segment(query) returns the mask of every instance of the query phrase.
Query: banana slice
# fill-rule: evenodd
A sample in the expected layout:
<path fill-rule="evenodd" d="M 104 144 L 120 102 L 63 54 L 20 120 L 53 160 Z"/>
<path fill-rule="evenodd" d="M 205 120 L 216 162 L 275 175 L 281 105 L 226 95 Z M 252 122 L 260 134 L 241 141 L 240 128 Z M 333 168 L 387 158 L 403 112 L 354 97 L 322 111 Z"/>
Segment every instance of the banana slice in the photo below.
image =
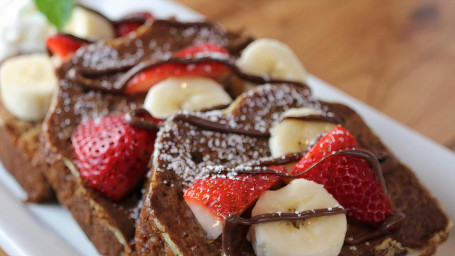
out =
<path fill-rule="evenodd" d="M 264 39 L 257 39 L 246 47 L 243 51 L 240 58 L 236 61 L 238 66 L 244 72 L 262 76 L 268 76 L 274 79 L 280 79 L 304 82 L 306 77 L 307 72 L 299 60 L 290 47 L 283 43 L 277 40 L 262 38 Z"/>
<path fill-rule="evenodd" d="M 72 15 L 66 24 L 64 28 L 64 32 L 83 38 L 106 39 L 112 39 L 115 35 L 114 28 L 111 22 L 101 15 L 88 9 L 78 6 L 73 9 Z"/>
<path fill-rule="evenodd" d="M 272 255 L 289 256 L 333 256 L 338 255 L 344 242 L 345 235 L 347 228 L 346 214 L 338 214 L 336 215 L 311 218 L 306 220 L 298 221 L 281 221 L 258 224 L 252 226 L 248 235 L 255 251 L 258 256 Z M 261 195 L 252 212 L 252 216 L 268 213 L 304 211 L 308 210 L 324 208 L 331 208 L 340 206 L 338 202 L 326 190 L 323 186 L 314 182 L 303 179 L 296 179 L 281 189 L 274 191 L 268 191 Z"/>
<path fill-rule="evenodd" d="M 270 129 L 271 136 L 269 140 L 269 147 L 273 157 L 278 157 L 289 153 L 300 152 L 306 150 L 309 144 L 321 134 L 329 131 L 336 125 L 332 123 L 320 121 L 309 121 L 293 119 L 285 119 Z M 284 117 L 300 117 L 312 115 L 321 115 L 321 112 L 317 110 L 309 108 L 300 108 L 296 109 L 294 108 L 288 110 L 284 113 Z"/>
<path fill-rule="evenodd" d="M 10 112 L 20 119 L 28 121 L 41 121 L 47 113 L 53 93 L 57 87 L 57 78 L 54 72 L 54 67 L 50 58 L 45 54 L 32 54 L 28 55 L 22 55 L 8 59 L 4 62 L 0 68 L 0 88 L 1 98 L 4 105 Z"/>
<path fill-rule="evenodd" d="M 229 104 L 232 100 L 228 93 L 224 90 L 222 86 L 213 80 L 207 78 L 191 77 L 184 77 L 180 78 L 169 78 L 155 85 L 149 90 L 144 103 L 144 108 L 148 110 L 154 117 L 161 118 L 166 118 L 178 110 L 201 110 Z"/>

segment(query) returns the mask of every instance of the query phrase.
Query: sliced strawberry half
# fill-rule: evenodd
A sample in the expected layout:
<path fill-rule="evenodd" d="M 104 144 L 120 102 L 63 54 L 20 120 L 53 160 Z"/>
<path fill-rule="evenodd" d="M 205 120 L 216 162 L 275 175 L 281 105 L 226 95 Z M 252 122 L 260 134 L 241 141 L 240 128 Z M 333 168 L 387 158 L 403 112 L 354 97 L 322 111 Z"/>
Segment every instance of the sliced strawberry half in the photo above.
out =
<path fill-rule="evenodd" d="M 222 63 L 211 62 L 209 61 L 193 64 L 165 63 L 145 70 L 133 76 L 127 84 L 125 92 L 130 94 L 137 93 L 145 93 L 154 85 L 161 81 L 173 76 L 175 77 L 192 76 L 201 76 L 219 79 L 227 74 L 229 71 L 228 67 Z M 174 54 L 174 56 L 181 58 L 194 58 L 211 57 L 223 59 L 227 59 L 230 58 L 230 53 L 225 49 L 212 43 L 203 43 L 205 44 L 196 45 L 188 47 Z"/>
<path fill-rule="evenodd" d="M 388 216 L 394 211 L 390 200 L 383 189 L 374 171 L 367 160 L 360 156 L 345 154 L 340 154 L 328 157 L 323 160 L 313 168 L 306 172 L 301 177 L 322 184 L 346 210 L 348 215 L 353 217 L 364 223 L 377 226 Z M 358 149 L 360 148 L 355 139 L 347 130 L 340 126 L 336 126 L 327 134 L 316 143 L 300 161 L 293 170 L 292 174 L 296 175 L 302 173 L 314 164 L 332 153 L 347 149 Z"/>
<path fill-rule="evenodd" d="M 184 198 L 197 219 L 208 235 L 209 239 L 215 239 L 221 234 L 224 221 L 230 214 L 240 215 L 254 203 L 258 199 L 260 195 L 271 187 L 281 179 L 277 175 L 269 174 L 259 174 L 253 175 L 247 174 L 243 174 L 230 178 L 210 178 L 197 180 L 184 194 Z M 285 170 L 280 168 L 281 171 Z"/>
<path fill-rule="evenodd" d="M 75 52 L 82 46 L 90 43 L 89 41 L 67 34 L 60 33 L 55 35 L 51 36 L 46 39 L 46 45 L 49 50 L 52 54 L 56 55 L 63 60 L 70 56 Z"/>
<path fill-rule="evenodd" d="M 136 127 L 126 124 L 124 116 L 113 116 L 104 118 L 98 121 L 91 120 L 80 125 L 72 135 L 71 139 L 76 159 L 76 165 L 80 172 L 82 178 L 95 190 L 112 200 L 118 201 L 125 197 L 138 183 L 147 170 L 149 160 L 151 156 L 156 136 L 154 132 Z"/>
<path fill-rule="evenodd" d="M 124 17 L 118 22 L 115 25 L 115 31 L 116 37 L 122 37 L 136 30 L 145 23 L 145 21 L 150 19 L 154 19 L 154 17 L 152 13 L 148 12 L 136 12 L 129 14 Z"/>

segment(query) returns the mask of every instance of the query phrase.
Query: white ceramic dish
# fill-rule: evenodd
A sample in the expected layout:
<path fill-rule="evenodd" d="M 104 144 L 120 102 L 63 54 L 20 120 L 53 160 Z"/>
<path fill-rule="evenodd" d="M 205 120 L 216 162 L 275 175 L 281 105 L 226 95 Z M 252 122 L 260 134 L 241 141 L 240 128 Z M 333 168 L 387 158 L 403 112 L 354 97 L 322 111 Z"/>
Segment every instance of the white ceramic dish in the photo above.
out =
<path fill-rule="evenodd" d="M 38 205 L 21 203 L 26 195 L 0 164 L 0 200 L 2 207 L 0 211 L 0 247 L 11 255 L 87 255 L 99 255 L 96 250 L 83 233 L 68 211 L 57 205 Z M 455 201 L 452 197 L 454 193 L 453 184 L 455 184 L 455 155 L 445 148 L 427 139 L 397 122 L 387 117 L 363 103 L 357 100 L 315 77 L 310 76 L 308 82 L 316 96 L 326 100 L 345 103 L 355 109 L 400 159 L 414 170 L 422 181 L 440 201 L 450 218 L 455 221 Z M 90 5 L 113 18 L 119 17 L 123 14 L 130 11 L 147 9 L 152 11 L 160 18 L 174 15 L 183 20 L 189 20 L 202 19 L 201 15 L 179 4 L 170 1 L 162 0 L 149 1 L 145 0 L 126 1 L 116 0 L 91 1 Z M 452 230 L 452 234 L 448 241 L 438 249 L 437 256 L 450 256 L 455 252 L 455 237 Z"/>

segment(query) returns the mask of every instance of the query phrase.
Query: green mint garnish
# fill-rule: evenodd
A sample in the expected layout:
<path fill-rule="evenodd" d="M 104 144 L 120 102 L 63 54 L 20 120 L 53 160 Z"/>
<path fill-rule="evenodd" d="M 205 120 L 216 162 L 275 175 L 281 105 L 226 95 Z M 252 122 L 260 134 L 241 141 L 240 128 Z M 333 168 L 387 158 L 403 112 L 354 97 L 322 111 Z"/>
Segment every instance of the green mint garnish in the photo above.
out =
<path fill-rule="evenodd" d="M 56 26 L 59 31 L 61 31 L 68 20 L 71 16 L 72 10 L 75 4 L 75 0 L 34 0 L 36 6 L 40 12 L 44 14 L 49 22 L 50 23 Z"/>

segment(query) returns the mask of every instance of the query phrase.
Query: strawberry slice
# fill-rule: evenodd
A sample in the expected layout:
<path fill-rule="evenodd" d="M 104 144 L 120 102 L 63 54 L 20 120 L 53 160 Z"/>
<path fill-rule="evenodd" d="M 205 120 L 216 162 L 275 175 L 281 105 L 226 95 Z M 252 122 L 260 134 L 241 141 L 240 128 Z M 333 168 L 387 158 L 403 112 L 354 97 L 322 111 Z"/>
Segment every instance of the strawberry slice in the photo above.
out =
<path fill-rule="evenodd" d="M 346 210 L 348 215 L 353 217 L 360 221 L 377 227 L 384 219 L 394 211 L 390 200 L 383 189 L 374 171 L 367 160 L 360 156 L 344 154 L 329 156 L 320 163 L 299 177 L 301 177 L 322 184 Z M 346 149 L 358 149 L 360 148 L 355 139 L 347 130 L 340 126 L 336 126 L 327 134 L 316 143 L 298 163 L 291 174 L 297 175 L 303 172 L 315 163 L 335 152 Z"/>
<path fill-rule="evenodd" d="M 120 21 L 115 24 L 115 33 L 116 37 L 122 37 L 130 33 L 131 32 L 136 30 L 145 23 L 146 20 L 150 19 L 154 19 L 154 15 L 149 12 L 136 12 L 127 15 L 120 20 Z"/>
<path fill-rule="evenodd" d="M 125 92 L 130 94 L 147 92 L 153 85 L 172 76 L 176 77 L 191 76 L 203 76 L 218 79 L 226 75 L 229 71 L 228 67 L 221 63 L 209 62 L 205 62 L 194 64 L 189 64 L 167 63 L 147 69 L 133 76 L 127 84 Z M 174 54 L 174 56 L 181 58 L 194 58 L 211 57 L 223 59 L 228 59 L 230 56 L 227 50 L 214 44 L 208 43 L 204 43 L 202 44 L 188 47 Z"/>
<path fill-rule="evenodd" d="M 242 174 L 231 178 L 209 178 L 197 180 L 184 194 L 184 198 L 187 203 L 193 212 L 195 216 L 208 235 L 209 239 L 215 239 L 221 234 L 224 221 L 230 214 L 240 215 L 254 203 L 258 199 L 260 195 L 271 187 L 281 179 L 277 175 L 269 174 L 258 174 L 254 175 L 248 174 Z M 283 172 L 283 168 L 278 169 Z"/>
<path fill-rule="evenodd" d="M 96 121 L 92 120 L 80 125 L 72 135 L 71 139 L 76 159 L 76 164 L 79 169 L 82 178 L 95 190 L 112 200 L 118 201 L 125 197 L 138 183 L 148 169 L 148 163 L 151 156 L 156 135 L 154 132 L 136 127 L 131 126 L 125 123 L 124 116 L 113 116 L 111 117 L 106 117 Z"/>
<path fill-rule="evenodd" d="M 75 52 L 81 47 L 91 42 L 80 38 L 67 34 L 60 33 L 55 35 L 51 36 L 46 39 L 46 43 L 47 47 L 51 53 L 57 55 L 60 59 L 64 60 Z"/>

